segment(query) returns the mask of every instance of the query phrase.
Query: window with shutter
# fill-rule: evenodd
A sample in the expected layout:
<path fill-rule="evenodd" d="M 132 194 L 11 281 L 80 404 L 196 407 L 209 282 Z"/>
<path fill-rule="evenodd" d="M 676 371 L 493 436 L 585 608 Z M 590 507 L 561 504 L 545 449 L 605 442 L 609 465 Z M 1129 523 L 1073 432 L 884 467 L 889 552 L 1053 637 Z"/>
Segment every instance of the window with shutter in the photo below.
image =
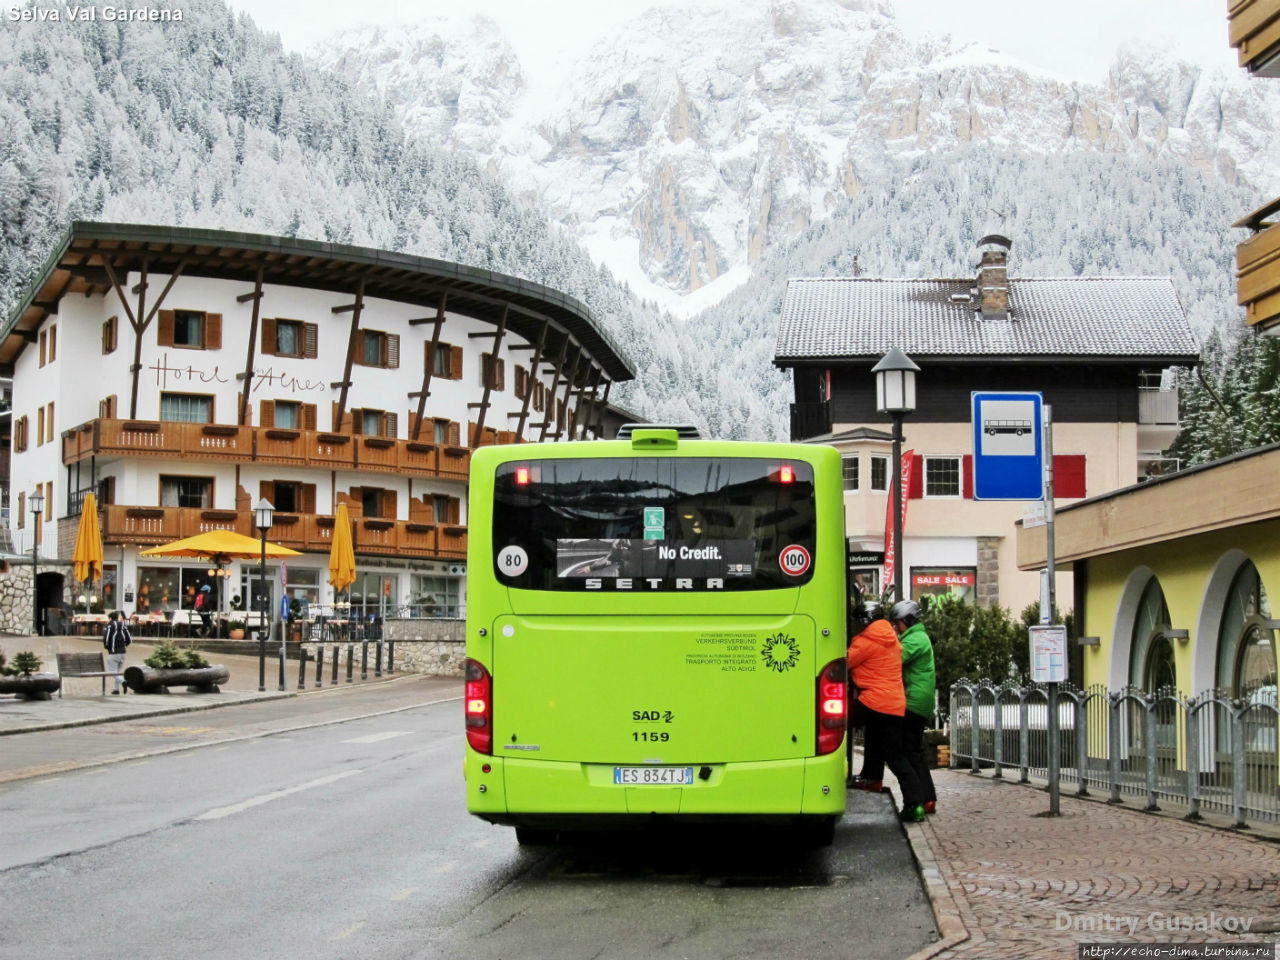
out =
<path fill-rule="evenodd" d="M 111 395 L 100 401 L 99 413 L 99 417 L 103 419 L 115 419 L 116 415 L 117 395 Z"/>
<path fill-rule="evenodd" d="M 454 446 L 460 446 L 460 426 L 458 422 L 452 421 L 448 421 L 448 444 Z"/>
<path fill-rule="evenodd" d="M 205 316 L 202 312 L 185 310 L 176 310 L 173 317 L 172 334 L 172 346 L 203 350 L 205 342 Z"/>
<path fill-rule="evenodd" d="M 303 326 L 303 358 L 313 359 L 318 357 L 318 324 L 314 323 L 305 323 Z"/>
<path fill-rule="evenodd" d="M 388 369 L 399 369 L 399 358 L 400 338 L 399 334 L 383 334 L 382 366 Z"/>
<path fill-rule="evenodd" d="M 383 415 L 383 419 L 381 432 L 381 436 L 394 439 L 398 436 L 398 414 L 389 412 Z"/>
<path fill-rule="evenodd" d="M 278 353 L 278 322 L 276 318 L 267 317 L 262 320 L 261 353 L 274 355 Z"/>
<path fill-rule="evenodd" d="M 222 345 L 222 315 L 218 313 L 209 313 L 205 317 L 203 348 L 207 350 L 220 350 Z"/>
<path fill-rule="evenodd" d="M 301 495 L 300 512 L 311 514 L 315 513 L 316 509 L 316 484 L 301 484 Z"/>
<path fill-rule="evenodd" d="M 448 379 L 459 380 L 462 378 L 463 354 L 463 348 L 460 346 L 449 346 L 449 371 L 447 375 Z"/>
<path fill-rule="evenodd" d="M 174 346 L 175 328 L 175 310 L 159 310 L 157 324 L 157 342 L 159 346 Z"/>
<path fill-rule="evenodd" d="M 48 353 L 48 362 L 52 363 L 56 360 L 57 352 L 57 326 L 51 326 L 49 330 Z"/>
<path fill-rule="evenodd" d="M 14 426 L 13 447 L 16 452 L 24 452 L 27 448 L 27 440 L 28 418 L 25 414 L 17 420 Z"/>
<path fill-rule="evenodd" d="M 52 442 L 54 438 L 54 412 L 55 404 L 51 401 L 47 406 L 46 426 L 47 430 L 46 442 Z"/>
<path fill-rule="evenodd" d="M 44 444 L 45 423 L 45 408 L 42 407 L 37 410 L 37 438 L 36 443 L 38 447 Z"/>
<path fill-rule="evenodd" d="M 260 425 L 265 428 L 271 428 L 276 426 L 275 411 L 275 402 L 270 400 L 262 400 L 260 403 Z"/>
<path fill-rule="evenodd" d="M 47 338 L 47 331 L 40 331 L 39 338 L 38 367 L 43 368 L 46 364 Z"/>
<path fill-rule="evenodd" d="M 449 511 L 449 497 L 444 495 L 436 495 L 432 497 L 432 510 L 433 522 L 438 523 L 443 523 L 448 521 Z"/>
<path fill-rule="evenodd" d="M 104 355 L 113 352 L 117 346 L 117 328 L 118 320 L 117 316 L 111 316 L 102 324 L 102 352 Z"/>
<path fill-rule="evenodd" d="M 317 429 L 317 404 L 303 404 L 301 409 L 302 425 L 301 429 L 313 431 Z"/>

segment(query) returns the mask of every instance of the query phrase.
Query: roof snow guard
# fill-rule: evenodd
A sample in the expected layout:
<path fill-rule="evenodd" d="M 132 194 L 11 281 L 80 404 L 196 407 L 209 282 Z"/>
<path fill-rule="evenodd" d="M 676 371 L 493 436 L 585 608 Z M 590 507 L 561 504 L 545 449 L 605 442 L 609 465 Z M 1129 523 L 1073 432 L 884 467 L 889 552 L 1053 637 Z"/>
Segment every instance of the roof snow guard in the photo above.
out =
<path fill-rule="evenodd" d="M 1199 348 L 1170 279 L 1161 277 L 1016 279 L 1009 282 L 1009 321 L 985 322 L 970 296 L 973 278 L 932 280 L 847 278 L 789 280 L 783 302 L 774 362 L 779 367 L 833 359 L 878 358 L 895 346 L 914 358 L 943 357 L 972 361 L 1029 358 L 1059 358 L 1063 362 L 1139 361 L 1168 364 L 1193 364 L 1199 362 Z"/>
<path fill-rule="evenodd" d="M 568 339 L 585 350 L 612 381 L 631 380 L 635 373 L 586 306 L 568 295 L 536 283 L 474 267 L 396 252 L 274 236 L 190 228 L 74 221 L 46 259 L 44 266 L 0 331 L 0 374 L 11 370 L 14 359 L 66 293 L 111 290 L 106 263 L 121 277 L 146 265 L 151 276 L 171 274 L 237 280 L 252 284 L 261 270 L 262 283 L 318 289 L 349 295 L 359 287 L 364 295 L 440 309 L 496 324 L 506 315 L 506 328 L 535 343 L 545 325 L 550 326 L 546 350 Z"/>

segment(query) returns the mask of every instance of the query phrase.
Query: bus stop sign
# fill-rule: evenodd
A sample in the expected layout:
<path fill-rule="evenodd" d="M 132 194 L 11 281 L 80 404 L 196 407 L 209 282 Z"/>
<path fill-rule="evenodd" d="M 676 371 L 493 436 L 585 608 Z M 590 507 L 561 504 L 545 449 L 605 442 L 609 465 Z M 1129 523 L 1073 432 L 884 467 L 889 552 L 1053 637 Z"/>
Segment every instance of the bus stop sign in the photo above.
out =
<path fill-rule="evenodd" d="M 1042 500 L 1044 494 L 1042 418 L 1043 397 L 1040 393 L 973 392 L 971 396 L 972 421 L 974 445 L 973 467 L 974 479 L 973 492 L 975 500 Z"/>

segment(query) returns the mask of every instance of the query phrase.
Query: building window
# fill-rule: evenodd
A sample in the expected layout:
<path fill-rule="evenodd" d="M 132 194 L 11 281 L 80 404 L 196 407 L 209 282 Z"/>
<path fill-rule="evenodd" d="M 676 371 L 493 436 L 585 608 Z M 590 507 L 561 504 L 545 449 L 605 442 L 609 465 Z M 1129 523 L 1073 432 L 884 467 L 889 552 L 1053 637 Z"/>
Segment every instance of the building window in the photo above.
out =
<path fill-rule="evenodd" d="M 375 409 L 353 409 L 351 412 L 353 432 L 364 436 L 394 438 L 398 435 L 398 414 Z"/>
<path fill-rule="evenodd" d="M 117 347 L 117 334 L 118 317 L 113 315 L 103 322 L 102 329 L 102 352 L 104 355 L 113 352 Z"/>
<path fill-rule="evenodd" d="M 313 323 L 304 323 L 300 321 L 276 318 L 264 318 L 262 332 L 262 353 L 287 357 L 314 358 L 318 355 L 318 325 Z"/>
<path fill-rule="evenodd" d="M 117 407 L 117 395 L 111 395 L 100 401 L 99 408 L 99 419 L 115 419 Z"/>
<path fill-rule="evenodd" d="M 36 441 L 38 447 L 44 444 L 45 425 L 45 407 L 40 407 L 37 411 L 37 437 Z"/>
<path fill-rule="evenodd" d="M 854 455 L 842 457 L 843 487 L 845 491 L 856 492 L 859 488 L 859 455 Z"/>
<path fill-rule="evenodd" d="M 1151 653 L 1159 654 L 1155 640 L 1163 639 L 1162 630 L 1169 627 L 1170 616 L 1159 580 L 1153 577 L 1147 583 L 1139 603 L 1131 634 L 1129 681 L 1135 687 L 1144 688 L 1151 677 L 1162 675 L 1162 671 Z"/>
<path fill-rule="evenodd" d="M 178 422 L 213 423 L 213 397 L 209 395 L 200 395 L 169 393 L 161 393 L 160 416 L 161 421 Z"/>
<path fill-rule="evenodd" d="M 433 442 L 440 445 L 447 444 L 449 440 L 448 427 L 449 429 L 449 421 L 445 420 L 435 420 L 433 423 Z"/>
<path fill-rule="evenodd" d="M 871 491 L 876 492 L 887 492 L 889 488 L 889 457 L 873 453 L 871 457 Z"/>
<path fill-rule="evenodd" d="M 357 344 L 355 361 L 361 365 L 394 369 L 399 367 L 399 335 L 376 331 L 364 330 Z"/>
<path fill-rule="evenodd" d="M 41 369 L 46 365 L 47 353 L 47 331 L 43 330 L 39 333 L 38 365 Z"/>
<path fill-rule="evenodd" d="M 46 428 L 46 437 L 45 442 L 52 442 L 54 438 L 54 402 L 50 401 L 47 405 Z"/>
<path fill-rule="evenodd" d="M 158 345 L 186 349 L 214 350 L 221 348 L 221 314 L 189 310 L 160 310 L 157 331 Z"/>
<path fill-rule="evenodd" d="M 1238 697 L 1250 697 L 1263 687 L 1275 691 L 1277 680 L 1277 659 L 1273 642 L 1274 634 L 1264 623 L 1272 617 L 1268 596 L 1254 563 L 1246 562 L 1237 574 L 1229 591 L 1219 631 L 1217 666 L 1217 685 Z"/>
<path fill-rule="evenodd" d="M 161 506 L 166 507 L 200 508 L 211 509 L 213 496 L 213 478 L 202 477 L 162 476 L 160 477 L 161 489 Z"/>
<path fill-rule="evenodd" d="M 28 446 L 29 420 L 28 416 L 24 415 L 15 421 L 14 426 L 12 444 L 15 452 L 24 452 Z"/>
<path fill-rule="evenodd" d="M 283 429 L 300 429 L 300 416 L 301 404 L 293 401 L 276 401 L 273 405 L 274 426 Z"/>
<path fill-rule="evenodd" d="M 56 325 L 50 327 L 49 331 L 48 350 L 48 362 L 51 363 L 56 360 L 57 352 L 57 330 Z"/>
<path fill-rule="evenodd" d="M 924 497 L 961 497 L 961 457 L 937 457 L 927 456 L 923 458 L 924 474 Z"/>
<path fill-rule="evenodd" d="M 528 396 L 530 388 L 530 384 L 529 371 L 522 366 L 517 364 L 514 369 L 515 374 L 514 393 L 517 399 L 525 400 Z"/>

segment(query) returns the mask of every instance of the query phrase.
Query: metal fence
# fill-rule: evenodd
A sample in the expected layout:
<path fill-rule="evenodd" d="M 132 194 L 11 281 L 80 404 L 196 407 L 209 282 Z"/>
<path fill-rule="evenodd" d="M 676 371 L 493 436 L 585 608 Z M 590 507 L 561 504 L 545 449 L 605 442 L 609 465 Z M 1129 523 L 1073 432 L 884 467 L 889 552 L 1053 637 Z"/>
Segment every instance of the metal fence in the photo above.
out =
<path fill-rule="evenodd" d="M 1048 719 L 1053 708 L 1058 715 L 1060 783 L 1076 785 L 1076 795 L 1106 794 L 1109 802 L 1121 803 L 1125 797 L 1139 798 L 1147 810 L 1159 810 L 1161 802 L 1186 808 L 1187 819 L 1200 819 L 1203 811 L 1229 815 L 1237 826 L 1280 823 L 1280 712 L 1275 685 L 1264 686 L 1242 697 L 1211 690 L 1189 698 L 1169 688 L 1150 692 L 1130 687 L 1113 692 L 1100 685 L 1083 690 L 1061 683 L 1054 692 L 1046 686 L 962 681 L 950 688 L 951 765 L 998 778 L 1017 776 L 1019 782 L 1048 779 Z"/>

